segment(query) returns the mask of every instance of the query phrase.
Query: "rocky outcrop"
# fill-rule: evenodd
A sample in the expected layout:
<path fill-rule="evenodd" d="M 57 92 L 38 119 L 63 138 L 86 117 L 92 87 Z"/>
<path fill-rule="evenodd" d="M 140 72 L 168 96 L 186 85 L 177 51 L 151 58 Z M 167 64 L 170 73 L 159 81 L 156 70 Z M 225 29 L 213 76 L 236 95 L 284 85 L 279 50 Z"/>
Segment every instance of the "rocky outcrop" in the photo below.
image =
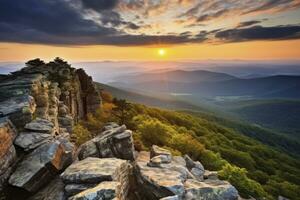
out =
<path fill-rule="evenodd" d="M 80 160 L 84 159 L 88 157 L 110 158 L 114 157 L 126 160 L 134 160 L 134 152 L 132 134 L 131 130 L 127 130 L 125 125 L 119 126 L 114 125 L 116 124 L 109 124 L 104 127 L 104 131 L 98 135 L 98 136 L 82 145 L 80 148 L 78 156 Z"/>
<path fill-rule="evenodd" d="M 195 162 L 190 157 L 186 156 L 184 158 L 180 157 L 175 157 L 173 158 L 169 151 L 163 149 L 156 146 L 151 147 L 151 153 L 145 152 L 140 152 L 135 163 L 135 171 L 137 183 L 140 187 L 139 193 L 144 199 L 149 200 L 157 199 L 170 200 L 238 200 L 238 191 L 230 184 L 228 182 L 219 180 L 214 172 L 208 172 L 204 180 L 205 169 L 199 161 Z"/>
<path fill-rule="evenodd" d="M 97 90 L 93 83 L 92 79 L 81 69 L 72 68 L 69 64 L 58 58 L 47 64 L 38 59 L 27 62 L 26 67 L 9 75 L 1 76 L 0 83 L 0 199 L 4 198 L 11 199 L 23 199 L 26 195 L 23 197 L 9 197 L 4 196 L 6 188 L 13 189 L 19 189 L 30 194 L 38 192 L 40 195 L 45 194 L 49 191 L 57 191 L 56 184 L 49 184 L 50 181 L 59 174 L 75 160 L 75 147 L 69 140 L 69 136 L 72 132 L 73 126 L 79 119 L 85 119 L 87 113 L 93 113 L 101 106 L 101 100 Z M 52 197 L 49 194 L 46 199 Z"/>

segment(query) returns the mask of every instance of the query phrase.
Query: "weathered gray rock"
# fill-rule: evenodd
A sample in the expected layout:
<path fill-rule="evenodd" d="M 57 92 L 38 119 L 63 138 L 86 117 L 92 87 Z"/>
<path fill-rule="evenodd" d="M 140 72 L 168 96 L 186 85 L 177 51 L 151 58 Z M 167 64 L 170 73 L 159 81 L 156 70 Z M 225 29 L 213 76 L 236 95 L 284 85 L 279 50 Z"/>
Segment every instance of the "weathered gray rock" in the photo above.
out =
<path fill-rule="evenodd" d="M 68 199 L 71 200 L 111 200 L 116 198 L 117 196 L 117 191 L 119 184 L 120 183 L 116 182 L 111 181 L 109 182 L 103 182 L 99 184 L 95 187 L 84 191 Z"/>
<path fill-rule="evenodd" d="M 42 133 L 46 133 L 50 134 L 52 133 L 54 128 L 54 124 L 51 122 L 45 119 L 42 119 L 38 118 L 34 120 L 29 123 L 28 122 L 25 126 L 25 130 L 26 129 L 30 131 Z"/>
<path fill-rule="evenodd" d="M 53 142 L 47 143 L 39 147 L 25 157 L 23 161 L 18 165 L 16 171 L 10 176 L 9 183 L 14 186 L 22 188 L 30 192 L 35 192 L 49 182 L 53 177 L 57 173 L 65 168 L 69 165 L 71 160 L 65 150 L 64 145 L 57 141 Z"/>
<path fill-rule="evenodd" d="M 147 165 L 151 167 L 161 167 L 161 164 L 166 164 L 171 163 L 172 160 L 170 160 L 170 157 L 165 155 L 160 155 L 156 156 L 150 159 L 150 163 L 149 161 Z"/>
<path fill-rule="evenodd" d="M 119 127 L 120 126 L 116 123 L 114 122 L 110 122 L 108 123 L 103 127 L 103 131 L 107 131 L 108 130 Z"/>
<path fill-rule="evenodd" d="M 0 117 L 8 117 L 13 123 L 17 128 L 23 128 L 25 124 L 31 121 L 32 119 L 33 114 L 35 111 L 35 102 L 33 97 L 28 95 L 21 95 L 23 96 L 9 97 L 8 97 L 2 101 L 0 100 L 0 113 Z M 1 94 L 2 90 L 0 85 L 0 98 L 1 100 Z M 8 92 L 4 90 L 3 92 Z M 12 95 L 11 93 L 9 96 Z"/>
<path fill-rule="evenodd" d="M 91 141 L 88 141 L 80 146 L 78 153 L 78 157 L 81 161 L 82 160 L 88 157 L 98 157 L 99 159 L 100 155 L 98 149 L 94 140 L 89 140 Z"/>
<path fill-rule="evenodd" d="M 150 153 L 150 158 L 157 157 L 155 156 L 164 155 L 170 162 L 172 159 L 172 153 L 171 155 L 170 151 L 167 150 L 159 147 L 155 145 L 154 144 L 151 148 Z"/>
<path fill-rule="evenodd" d="M 44 188 L 34 195 L 27 200 L 66 200 L 67 198 L 65 194 L 63 181 L 61 181 L 59 177 L 58 177 L 53 180 Z"/>
<path fill-rule="evenodd" d="M 114 158 L 102 158 L 104 159 L 90 157 L 81 161 L 74 163 L 67 168 L 63 173 L 61 176 L 62 180 L 67 184 L 72 184 L 77 183 L 75 184 L 88 183 L 99 183 L 103 181 L 109 181 L 116 180 L 118 172 L 118 171 L 121 167 L 127 163 L 127 161 Z"/>
<path fill-rule="evenodd" d="M 156 167 L 149 167 L 147 164 L 150 158 L 149 153 L 145 152 L 140 152 L 137 158 L 135 167 L 135 171 L 138 183 L 140 187 L 140 191 L 145 197 L 145 199 L 158 199 L 166 197 L 171 196 L 177 195 L 181 197 L 184 193 L 184 182 L 187 178 L 187 170 L 178 170 L 183 166 L 176 166 L 176 167 L 171 164 L 164 165 L 158 168 Z"/>
<path fill-rule="evenodd" d="M 45 143 L 49 142 L 49 141 L 54 138 L 49 134 L 34 132 L 21 132 L 16 138 L 14 142 L 14 144 L 22 148 L 26 151 L 34 149 Z"/>
<path fill-rule="evenodd" d="M 200 181 L 204 179 L 204 176 L 203 178 L 205 171 L 205 170 L 202 164 L 198 161 L 196 161 L 196 162 L 191 159 L 188 155 L 185 155 L 184 158 L 185 159 L 187 168 L 188 168 L 195 178 L 196 177 L 199 181 L 200 179 Z"/>
<path fill-rule="evenodd" d="M 114 128 L 112 128 L 99 134 L 97 137 L 87 142 L 81 146 L 79 151 L 78 156 L 80 160 L 84 159 L 88 157 L 92 157 L 109 158 L 114 157 L 127 160 L 134 160 L 134 148 L 133 144 L 132 133 L 130 130 L 126 130 L 126 126 L 125 125 Z"/>
<path fill-rule="evenodd" d="M 238 191 L 231 185 L 227 182 L 218 180 L 213 180 L 201 182 L 192 179 L 188 179 L 185 183 L 185 188 L 186 192 L 185 197 L 186 200 L 237 200 L 238 198 Z"/>

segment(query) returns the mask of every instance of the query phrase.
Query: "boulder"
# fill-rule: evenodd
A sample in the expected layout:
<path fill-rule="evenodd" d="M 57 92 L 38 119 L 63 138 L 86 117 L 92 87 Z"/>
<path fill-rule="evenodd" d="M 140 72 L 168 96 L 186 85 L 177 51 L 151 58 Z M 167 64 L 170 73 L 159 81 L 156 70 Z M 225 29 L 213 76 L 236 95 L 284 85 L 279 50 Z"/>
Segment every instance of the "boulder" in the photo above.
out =
<path fill-rule="evenodd" d="M 190 171 L 193 175 L 194 176 L 199 180 L 200 180 L 200 181 L 204 179 L 203 174 L 204 176 L 205 170 L 202 164 L 198 161 L 196 161 L 196 162 L 191 159 L 188 155 L 185 155 L 184 158 L 186 162 L 186 166 Z"/>
<path fill-rule="evenodd" d="M 185 198 L 183 199 L 190 200 L 237 200 L 238 198 L 238 191 L 231 185 L 227 182 L 226 181 L 214 180 L 206 181 L 202 182 L 192 179 L 188 179 L 185 183 L 185 191 L 186 189 Z"/>
<path fill-rule="evenodd" d="M 166 197 L 171 196 L 177 195 L 181 197 L 184 193 L 184 182 L 187 177 L 187 170 L 182 169 L 182 166 L 178 166 L 174 163 L 163 165 L 160 167 L 151 167 L 147 165 L 148 161 L 149 161 L 150 157 L 149 153 L 145 152 L 140 152 L 137 158 L 135 166 L 135 170 L 137 181 L 137 183 L 140 187 L 140 193 L 147 199 L 158 199 Z"/>
<path fill-rule="evenodd" d="M 172 159 L 172 153 L 171 155 L 170 151 L 167 150 L 159 147 L 155 145 L 154 144 L 151 148 L 150 153 L 150 158 L 157 157 L 155 156 L 163 155 L 168 158 L 169 161 L 173 160 Z"/>
<path fill-rule="evenodd" d="M 39 147 L 25 157 L 21 163 L 17 167 L 14 173 L 10 176 L 9 180 L 9 184 L 16 187 L 22 188 L 30 192 L 35 192 L 49 182 L 57 173 L 65 168 L 72 163 L 69 157 L 70 155 L 66 151 L 63 144 L 58 141 L 54 142 L 50 142 L 43 145 Z"/>
<path fill-rule="evenodd" d="M 13 123 L 16 127 L 17 128 L 23 128 L 25 124 L 31 121 L 34 112 L 36 107 L 34 99 L 32 96 L 27 95 L 12 97 L 13 94 L 10 94 L 7 98 L 0 102 L 0 117 L 8 117 Z M 2 90 L 0 85 L 0 100 L 2 96 L 3 97 L 1 94 Z"/>
<path fill-rule="evenodd" d="M 37 193 L 28 199 L 29 200 L 66 200 L 67 198 L 65 194 L 64 188 L 64 184 L 63 183 L 59 177 L 57 177 L 49 183 L 46 187 L 42 189 Z"/>
<path fill-rule="evenodd" d="M 115 128 L 119 127 L 119 125 L 117 123 L 113 122 L 108 122 L 108 124 L 107 122 L 103 128 L 103 131 L 105 131 Z"/>
<path fill-rule="evenodd" d="M 34 132 L 21 132 L 17 137 L 14 142 L 14 144 L 22 148 L 26 151 L 28 151 L 36 148 L 45 143 L 49 142 L 53 137 L 49 134 Z"/>
<path fill-rule="evenodd" d="M 134 160 L 134 148 L 132 134 L 131 130 L 126 130 L 126 126 L 124 124 L 123 126 L 119 126 L 115 128 L 112 128 L 108 130 L 103 132 L 93 139 L 83 144 L 79 149 L 78 156 L 80 160 L 84 159 L 88 157 L 92 157 L 109 158 L 114 157 L 127 160 Z"/>
<path fill-rule="evenodd" d="M 160 155 L 156 156 L 150 159 L 150 163 L 149 161 L 147 165 L 151 167 L 161 167 L 161 164 L 166 164 L 171 163 L 172 160 L 170 160 L 170 157 L 165 155 Z"/>
<path fill-rule="evenodd" d="M 34 120 L 29 123 L 28 122 L 25 126 L 25 129 L 30 130 L 28 131 L 36 132 L 52 134 L 54 128 L 54 124 L 51 122 L 45 119 L 38 118 Z"/>
<path fill-rule="evenodd" d="M 119 186 L 119 184 L 120 183 L 111 181 L 109 182 L 103 182 L 92 188 L 84 191 L 68 199 L 71 200 L 111 200 L 116 198 L 117 196 L 117 190 Z"/>
<path fill-rule="evenodd" d="M 88 157 L 98 157 L 99 159 L 100 155 L 98 149 L 94 141 L 95 140 L 92 140 L 88 141 L 80 146 L 78 153 L 78 156 L 79 160 L 82 160 Z"/>
<path fill-rule="evenodd" d="M 90 157 L 81 161 L 74 163 L 67 168 L 62 174 L 61 177 L 65 184 L 79 184 L 86 183 L 88 184 L 99 183 L 103 181 L 111 181 L 116 180 L 118 172 L 118 171 L 121 167 L 123 165 L 127 163 L 127 161 L 114 158 L 102 158 L 104 159 Z"/>

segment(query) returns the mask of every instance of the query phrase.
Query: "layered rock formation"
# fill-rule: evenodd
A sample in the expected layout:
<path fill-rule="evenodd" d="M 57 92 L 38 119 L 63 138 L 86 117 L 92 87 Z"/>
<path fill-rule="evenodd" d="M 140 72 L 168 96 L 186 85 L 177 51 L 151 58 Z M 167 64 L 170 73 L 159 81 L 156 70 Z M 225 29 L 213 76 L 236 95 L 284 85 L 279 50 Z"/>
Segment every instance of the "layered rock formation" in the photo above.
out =
<path fill-rule="evenodd" d="M 132 131 L 128 130 L 124 124 L 120 126 L 115 123 L 108 123 L 96 137 L 77 148 L 70 141 L 73 125 L 80 120 L 84 120 L 87 114 L 95 112 L 101 106 L 101 99 L 90 77 L 82 70 L 73 68 L 61 59 L 46 64 L 42 61 L 38 59 L 27 62 L 27 67 L 21 70 L 5 76 L 0 76 L 0 199 L 9 200 L 109 200 L 113 199 L 117 200 L 192 200 L 196 199 L 211 200 L 234 200 L 238 198 L 238 194 L 235 188 L 227 182 L 218 180 L 217 172 L 210 172 L 204 169 L 201 163 L 193 160 L 187 155 L 183 157 L 173 156 L 169 151 L 154 145 L 149 152 L 135 152 L 133 144 Z"/>
<path fill-rule="evenodd" d="M 1 76 L 0 85 L 0 189 L 1 193 L 0 198 L 14 199 L 18 199 L 17 195 L 12 192 L 27 194 L 21 197 L 22 200 L 27 195 L 35 193 L 46 185 L 72 163 L 75 157 L 75 149 L 73 144 L 69 140 L 69 136 L 72 131 L 73 125 L 79 120 L 85 118 L 87 113 L 96 111 L 101 106 L 101 100 L 97 90 L 94 86 L 92 79 L 81 69 L 72 68 L 69 64 L 58 58 L 47 64 L 38 59 L 27 62 L 26 67 L 9 75 Z M 14 189 L 11 191 L 5 188 Z"/>

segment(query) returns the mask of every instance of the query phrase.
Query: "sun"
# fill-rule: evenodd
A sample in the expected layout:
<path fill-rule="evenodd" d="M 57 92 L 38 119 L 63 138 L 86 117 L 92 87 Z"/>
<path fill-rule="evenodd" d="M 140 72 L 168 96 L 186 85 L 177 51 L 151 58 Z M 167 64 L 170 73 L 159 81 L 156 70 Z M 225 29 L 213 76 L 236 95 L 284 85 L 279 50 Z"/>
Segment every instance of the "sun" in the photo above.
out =
<path fill-rule="evenodd" d="M 163 56 L 165 56 L 166 52 L 166 50 L 164 49 L 158 49 L 158 55 L 162 57 Z"/>

